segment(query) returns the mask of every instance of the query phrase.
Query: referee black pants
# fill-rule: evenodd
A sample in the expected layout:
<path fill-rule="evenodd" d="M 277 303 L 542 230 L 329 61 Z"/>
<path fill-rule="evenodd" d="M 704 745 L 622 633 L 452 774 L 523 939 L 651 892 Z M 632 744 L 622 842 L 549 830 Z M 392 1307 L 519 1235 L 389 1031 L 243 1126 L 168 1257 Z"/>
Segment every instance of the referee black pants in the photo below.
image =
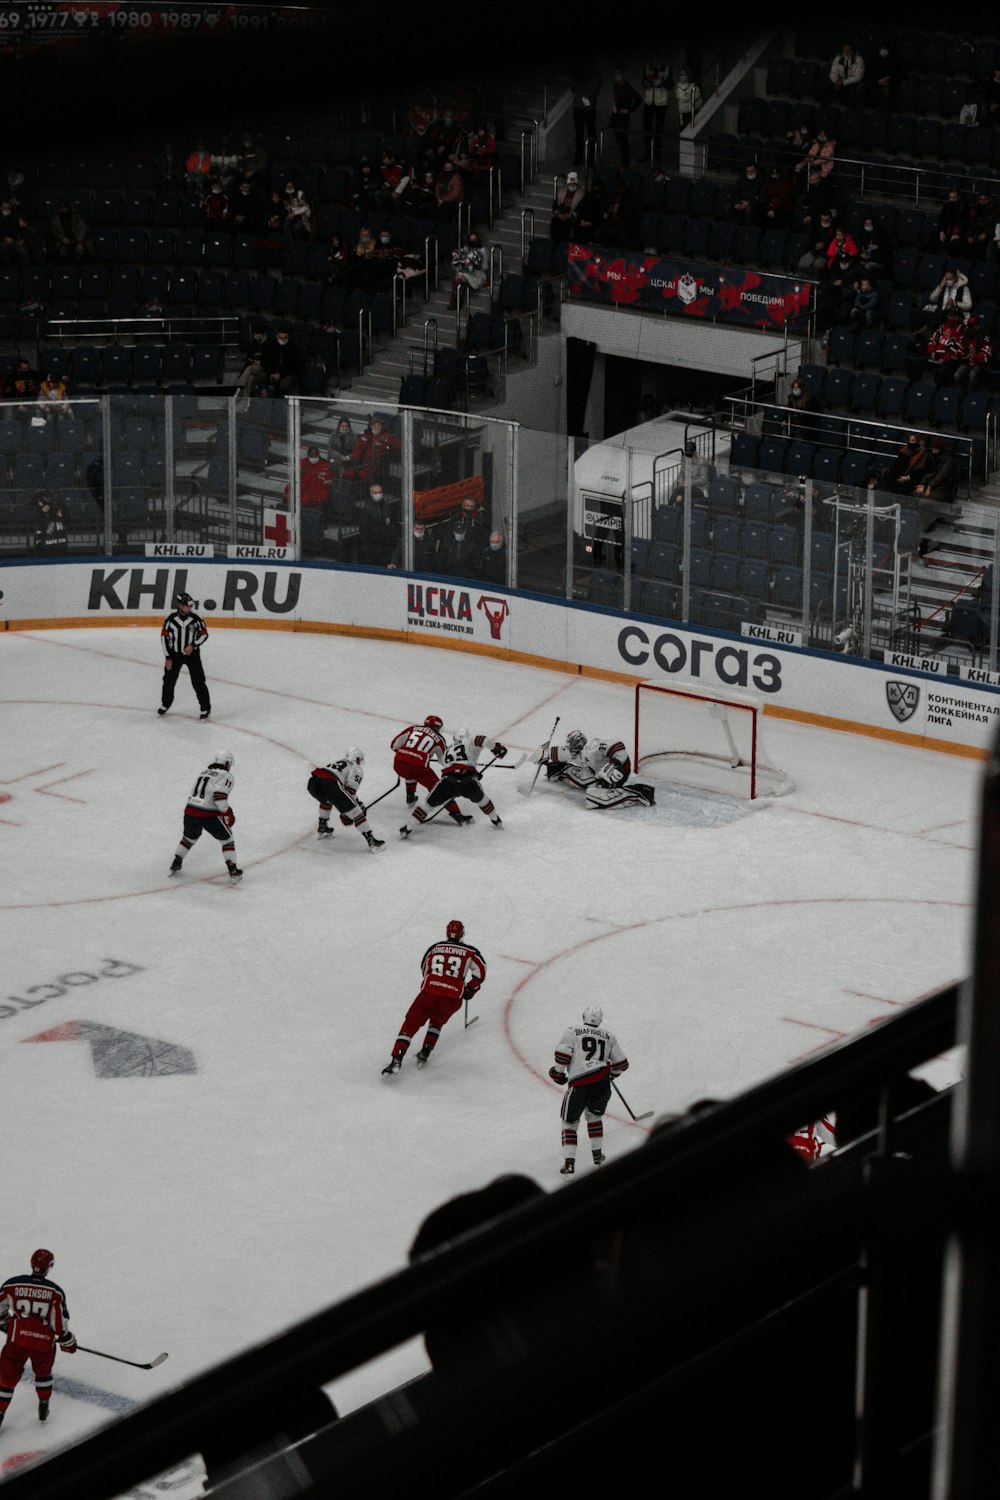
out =
<path fill-rule="evenodd" d="M 161 701 L 163 707 L 169 709 L 173 702 L 177 680 L 182 667 L 187 666 L 192 684 L 202 711 L 207 713 L 211 708 L 210 696 L 199 651 L 195 650 L 188 656 L 173 654 L 167 657 L 164 670 Z"/>

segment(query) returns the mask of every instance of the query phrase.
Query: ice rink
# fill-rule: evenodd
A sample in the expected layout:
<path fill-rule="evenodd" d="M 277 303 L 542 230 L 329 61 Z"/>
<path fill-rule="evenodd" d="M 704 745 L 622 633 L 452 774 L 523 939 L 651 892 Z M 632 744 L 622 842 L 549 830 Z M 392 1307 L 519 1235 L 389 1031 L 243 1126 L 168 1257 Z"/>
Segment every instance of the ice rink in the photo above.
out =
<path fill-rule="evenodd" d="M 796 779 L 794 792 L 765 806 L 668 794 L 652 810 L 588 813 L 578 795 L 542 784 L 530 800 L 516 793 L 533 768 L 485 773 L 505 826 L 456 828 L 444 817 L 402 844 L 403 788 L 372 809 L 371 824 L 387 846 L 374 856 L 353 829 L 319 844 L 307 774 L 354 743 L 366 750 L 366 800 L 392 785 L 390 737 L 429 712 L 528 752 L 553 726 L 632 738 L 630 688 L 444 650 L 338 637 L 214 629 L 204 653 L 214 716 L 202 724 L 185 674 L 172 713 L 157 719 L 162 656 L 153 628 L 18 632 L 0 635 L 0 838 L 4 875 L 0 1021 L 6 1197 L 0 1275 L 22 1272 L 37 1245 L 52 1248 L 79 1341 L 140 1361 L 169 1350 L 164 1366 L 146 1373 L 81 1354 L 59 1357 L 52 1419 L 43 1430 L 26 1383 L 17 1390 L 0 1438 L 0 1467 L 57 1446 L 400 1266 L 422 1216 L 454 1193 L 516 1170 L 560 1191 L 559 1090 L 546 1078 L 556 1040 L 587 1003 L 600 1003 L 632 1062 L 621 1087 L 633 1110 L 677 1111 L 702 1096 L 728 1096 L 967 972 L 980 763 L 767 720 L 768 753 Z M 418 982 L 420 956 L 457 916 L 490 965 L 470 1029 L 451 1021 L 429 1067 L 384 1081 L 380 1071 Z M 215 842 L 203 838 L 176 880 L 166 878 L 193 777 L 223 748 L 234 751 L 237 855 L 246 877 L 231 887 Z M 413 1342 L 331 1388 L 344 1412 L 425 1368 L 421 1345 Z M 616 1106 L 607 1120 L 606 1149 L 611 1158 L 642 1144 L 646 1132 Z"/>

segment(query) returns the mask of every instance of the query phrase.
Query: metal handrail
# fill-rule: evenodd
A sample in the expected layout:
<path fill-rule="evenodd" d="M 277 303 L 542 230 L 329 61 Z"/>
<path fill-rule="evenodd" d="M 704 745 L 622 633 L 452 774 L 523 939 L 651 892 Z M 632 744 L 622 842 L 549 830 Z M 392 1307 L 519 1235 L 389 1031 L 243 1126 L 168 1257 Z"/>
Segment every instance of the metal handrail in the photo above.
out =
<path fill-rule="evenodd" d="M 398 271 L 393 278 L 392 323 L 392 329 L 393 337 L 396 337 L 398 330 L 406 324 L 407 314 L 406 278 Z"/>
<path fill-rule="evenodd" d="M 358 321 L 359 343 L 359 373 L 363 374 L 366 364 L 372 360 L 372 328 L 371 309 L 367 307 L 359 308 Z"/>
<path fill-rule="evenodd" d="M 489 257 L 489 281 L 490 303 L 491 312 L 495 310 L 498 304 L 500 285 L 503 274 L 503 246 L 494 243 L 490 246 Z"/>
<path fill-rule="evenodd" d="M 521 259 L 522 269 L 527 265 L 527 244 L 534 235 L 534 211 L 532 207 L 528 206 L 522 209 L 521 216 Z"/>

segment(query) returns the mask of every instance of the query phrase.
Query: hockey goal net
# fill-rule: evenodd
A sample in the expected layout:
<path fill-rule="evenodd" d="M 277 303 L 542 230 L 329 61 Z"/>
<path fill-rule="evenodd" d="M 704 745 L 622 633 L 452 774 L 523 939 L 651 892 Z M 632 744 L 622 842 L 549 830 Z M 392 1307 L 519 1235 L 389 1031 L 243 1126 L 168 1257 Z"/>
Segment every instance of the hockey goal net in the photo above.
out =
<path fill-rule="evenodd" d="M 635 693 L 635 771 L 661 775 L 664 780 L 703 789 L 752 798 L 785 794 L 793 789 L 794 781 L 769 760 L 765 748 L 763 703 L 752 696 L 686 684 L 678 685 L 646 681 L 637 683 Z"/>

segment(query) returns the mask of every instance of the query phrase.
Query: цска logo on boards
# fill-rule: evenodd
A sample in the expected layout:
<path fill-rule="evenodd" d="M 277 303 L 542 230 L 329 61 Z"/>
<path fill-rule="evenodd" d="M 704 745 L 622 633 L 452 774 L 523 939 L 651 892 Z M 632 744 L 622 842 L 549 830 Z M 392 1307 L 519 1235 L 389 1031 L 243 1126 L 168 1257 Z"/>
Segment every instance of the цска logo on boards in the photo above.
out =
<path fill-rule="evenodd" d="M 905 723 L 913 716 L 919 704 L 921 687 L 913 683 L 893 680 L 886 683 L 886 695 L 889 708 L 898 722 Z"/>

